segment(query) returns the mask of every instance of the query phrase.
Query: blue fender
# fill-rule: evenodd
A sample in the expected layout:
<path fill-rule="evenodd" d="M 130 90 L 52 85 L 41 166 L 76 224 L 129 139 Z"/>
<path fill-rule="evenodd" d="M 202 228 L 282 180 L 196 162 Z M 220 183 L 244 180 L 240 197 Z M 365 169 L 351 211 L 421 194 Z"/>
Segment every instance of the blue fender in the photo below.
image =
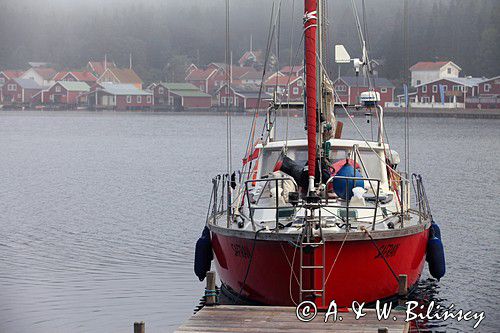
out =
<path fill-rule="evenodd" d="M 441 233 L 438 225 L 433 221 L 430 230 L 429 240 L 428 241 L 426 255 L 426 261 L 428 262 L 430 274 L 439 281 L 445 274 L 446 270 L 445 258 L 444 247 L 441 238 Z"/>
<path fill-rule="evenodd" d="M 213 255 L 211 243 L 211 239 L 209 227 L 205 226 L 201 236 L 196 243 L 194 265 L 194 271 L 196 275 L 200 281 L 204 280 L 208 271 L 210 271 L 211 266 L 211 262 L 213 259 Z"/>

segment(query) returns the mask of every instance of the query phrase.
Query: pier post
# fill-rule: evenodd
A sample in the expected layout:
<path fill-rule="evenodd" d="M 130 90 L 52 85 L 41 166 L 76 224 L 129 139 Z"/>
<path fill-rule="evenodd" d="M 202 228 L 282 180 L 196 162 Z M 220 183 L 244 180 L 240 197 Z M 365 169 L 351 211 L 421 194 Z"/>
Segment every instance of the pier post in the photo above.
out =
<path fill-rule="evenodd" d="M 215 305 L 216 303 L 216 274 L 214 271 L 209 271 L 208 273 L 207 271 L 206 282 L 206 290 L 205 292 L 207 296 L 206 297 L 206 305 Z"/>
<path fill-rule="evenodd" d="M 404 304 L 407 298 L 408 290 L 407 274 L 400 274 L 398 277 L 398 283 L 399 287 L 398 288 L 399 304 L 402 305 Z"/>
<path fill-rule="evenodd" d="M 145 333 L 145 324 L 142 320 L 141 322 L 135 322 L 134 325 L 134 333 Z"/>

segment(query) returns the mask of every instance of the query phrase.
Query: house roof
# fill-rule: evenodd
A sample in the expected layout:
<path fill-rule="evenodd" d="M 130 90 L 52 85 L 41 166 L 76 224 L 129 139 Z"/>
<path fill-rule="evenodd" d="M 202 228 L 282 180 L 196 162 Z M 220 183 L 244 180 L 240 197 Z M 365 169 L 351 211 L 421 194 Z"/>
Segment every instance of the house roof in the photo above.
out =
<path fill-rule="evenodd" d="M 295 65 L 293 66 L 285 66 L 280 69 L 280 72 L 285 73 L 295 73 L 303 69 L 303 66 L 301 65 Z"/>
<path fill-rule="evenodd" d="M 291 75 L 286 75 L 282 76 L 278 75 L 279 76 L 274 76 L 270 77 L 265 81 L 264 85 L 270 86 L 275 85 L 286 86 L 287 84 L 291 84 L 301 78 L 303 77 L 299 76 Z"/>
<path fill-rule="evenodd" d="M 12 79 L 20 77 L 24 72 L 25 71 L 13 70 L 4 70 L 0 72 L 5 74 L 4 75 L 9 79 Z"/>
<path fill-rule="evenodd" d="M 90 91 L 90 87 L 87 83 L 78 81 L 59 81 L 55 84 L 60 84 L 63 88 L 69 91 L 75 91 L 86 92 Z"/>
<path fill-rule="evenodd" d="M 101 83 L 102 90 L 112 95 L 152 95 L 152 93 L 147 91 L 142 90 L 137 88 L 132 84 L 123 84 L 105 83 Z"/>
<path fill-rule="evenodd" d="M 167 89 L 172 91 L 177 90 L 190 91 L 188 90 L 196 91 L 200 91 L 200 89 L 194 85 L 190 83 L 173 83 L 161 82 L 160 84 Z"/>
<path fill-rule="evenodd" d="M 34 67 L 33 70 L 37 73 L 45 80 L 51 80 L 57 72 L 55 69 L 47 67 Z"/>
<path fill-rule="evenodd" d="M 434 71 L 439 70 L 444 66 L 450 63 L 460 70 L 462 69 L 457 65 L 450 61 L 441 61 L 439 62 L 419 62 L 410 67 L 410 71 Z"/>
<path fill-rule="evenodd" d="M 60 71 L 62 72 L 58 72 L 54 77 L 53 80 L 58 81 L 63 80 L 69 73 L 79 81 L 90 81 L 94 82 L 98 79 L 89 71 Z"/>
<path fill-rule="evenodd" d="M 469 87 L 477 86 L 480 83 L 484 82 L 485 80 L 484 78 L 464 77 L 459 77 L 457 78 L 451 77 L 447 78 L 441 78 L 428 82 L 423 83 L 419 85 L 415 86 L 415 88 L 421 87 L 422 86 L 431 84 L 442 80 L 447 81 L 449 81 L 457 84 L 462 85 Z"/>
<path fill-rule="evenodd" d="M 186 81 L 193 80 L 193 81 L 206 80 L 218 70 L 214 69 L 198 69 L 198 68 L 193 70 L 187 75 L 185 79 Z"/>
<path fill-rule="evenodd" d="M 94 72 L 100 76 L 101 75 L 105 72 L 106 68 L 116 68 L 116 64 L 115 66 L 114 62 L 108 61 L 106 63 L 106 67 L 104 61 L 89 61 L 89 63 L 88 63 L 90 67 Z"/>
<path fill-rule="evenodd" d="M 34 68 L 43 67 L 49 67 L 50 65 L 50 63 L 44 62 L 28 62 L 29 65 Z"/>
<path fill-rule="evenodd" d="M 108 68 L 107 71 L 111 72 L 116 78 L 120 83 L 125 84 L 131 83 L 132 84 L 138 83 L 142 83 L 141 79 L 136 73 L 133 69 L 127 69 L 129 68 L 124 69 L 118 68 Z"/>
<path fill-rule="evenodd" d="M 258 80 L 262 79 L 262 72 L 260 71 L 250 71 L 246 73 L 242 75 L 241 75 L 239 79 L 242 80 L 246 79 L 249 80 Z"/>
<path fill-rule="evenodd" d="M 198 89 L 194 90 L 171 90 L 170 92 L 175 95 L 177 95 L 183 97 L 207 97 L 211 98 L 211 95 L 207 94 L 203 92 Z"/>
<path fill-rule="evenodd" d="M 40 85 L 33 80 L 32 79 L 28 79 L 14 78 L 13 80 L 20 86 L 24 89 L 40 89 L 41 91 L 42 87 Z"/>
<path fill-rule="evenodd" d="M 251 59 L 253 61 L 259 63 L 263 63 L 264 59 L 264 52 L 261 50 L 253 50 L 251 51 L 246 51 L 242 56 L 239 61 L 239 63 L 243 63 Z"/>
<path fill-rule="evenodd" d="M 249 84 L 251 85 L 231 85 L 231 88 L 236 94 L 241 96 L 245 98 L 258 98 L 259 96 L 260 85 L 255 85 Z M 260 93 L 261 99 L 263 99 L 271 97 L 272 96 L 263 90 Z M 218 91 L 227 85 L 223 84 L 218 90 Z"/>
<path fill-rule="evenodd" d="M 343 76 L 336 80 L 341 80 L 346 84 L 351 87 L 368 87 L 368 81 L 363 77 L 359 77 Z M 394 88 L 395 86 L 392 82 L 385 78 L 377 77 L 372 78 L 374 86 L 377 87 L 381 87 Z"/>

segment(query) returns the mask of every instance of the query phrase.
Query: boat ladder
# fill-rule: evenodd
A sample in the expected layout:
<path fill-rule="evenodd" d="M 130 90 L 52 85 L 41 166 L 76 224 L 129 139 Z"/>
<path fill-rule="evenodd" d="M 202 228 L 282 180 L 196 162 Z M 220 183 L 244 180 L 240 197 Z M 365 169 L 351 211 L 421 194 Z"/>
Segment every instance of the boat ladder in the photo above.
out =
<path fill-rule="evenodd" d="M 299 282 L 299 298 L 300 302 L 307 300 L 310 296 L 317 306 L 325 307 L 325 276 L 326 254 L 326 245 L 323 237 L 323 233 L 321 225 L 321 216 L 318 217 L 310 216 L 305 218 L 304 233 L 300 243 L 300 259 Z M 321 297 L 321 303 L 316 302 Z M 307 284 L 305 289 L 304 284 Z M 306 283 L 305 282 L 304 276 L 306 279 Z M 315 236 L 315 231 L 317 231 Z"/>

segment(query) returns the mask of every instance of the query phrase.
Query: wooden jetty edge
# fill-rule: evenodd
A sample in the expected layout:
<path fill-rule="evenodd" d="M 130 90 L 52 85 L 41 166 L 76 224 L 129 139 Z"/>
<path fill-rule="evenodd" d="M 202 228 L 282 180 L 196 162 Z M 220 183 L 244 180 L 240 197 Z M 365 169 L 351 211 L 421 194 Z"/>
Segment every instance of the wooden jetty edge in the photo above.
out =
<path fill-rule="evenodd" d="M 206 306 L 194 315 L 174 332 L 182 333 L 193 332 L 233 332 L 260 333 L 264 332 L 275 333 L 286 332 L 290 333 L 309 332 L 341 332 L 350 333 L 373 332 L 400 333 L 409 331 L 409 324 L 404 321 L 404 312 L 393 310 L 388 320 L 378 321 L 374 309 L 365 309 L 366 316 L 357 320 L 352 312 L 347 313 L 343 312 L 339 313 L 343 320 L 324 322 L 324 313 L 318 313 L 315 319 L 309 322 L 300 322 L 295 315 L 295 308 L 291 307 L 259 306 L 219 305 L 217 306 Z M 394 315 L 398 320 L 393 320 Z"/>
<path fill-rule="evenodd" d="M 388 319 L 379 321 L 374 309 L 364 309 L 365 316 L 357 320 L 352 310 L 338 313 L 338 320 L 334 322 L 331 317 L 325 324 L 325 313 L 319 312 L 313 320 L 308 322 L 300 321 L 296 315 L 296 307 L 266 306 L 220 305 L 215 305 L 215 299 L 210 292 L 215 289 L 215 272 L 207 272 L 207 289 L 209 293 L 206 306 L 196 313 L 175 331 L 180 333 L 193 332 L 234 332 L 257 333 L 267 332 L 272 333 L 285 332 L 289 333 L 308 332 L 333 332 L 358 333 L 365 332 L 394 333 L 409 332 L 409 323 L 405 322 L 405 311 L 393 309 Z M 402 274 L 399 278 L 399 295 L 405 298 L 407 291 L 407 278 Z"/>

